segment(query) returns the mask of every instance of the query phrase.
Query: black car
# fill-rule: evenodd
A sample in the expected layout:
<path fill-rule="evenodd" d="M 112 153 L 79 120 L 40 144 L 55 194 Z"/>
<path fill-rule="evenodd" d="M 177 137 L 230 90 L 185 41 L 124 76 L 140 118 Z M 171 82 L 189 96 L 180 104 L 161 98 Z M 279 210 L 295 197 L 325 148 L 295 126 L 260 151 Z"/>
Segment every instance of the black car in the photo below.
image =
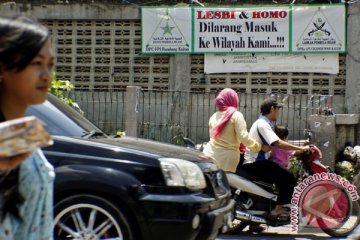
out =
<path fill-rule="evenodd" d="M 202 239 L 214 239 L 221 228 L 225 226 L 230 217 L 234 203 L 230 196 L 230 191 L 226 177 L 223 171 L 218 169 L 211 160 L 204 158 L 200 152 L 182 147 L 136 138 L 126 137 L 116 138 L 108 136 L 77 112 L 50 94 L 49 101 L 41 105 L 34 106 L 29 109 L 28 115 L 34 115 L 47 124 L 48 129 L 54 140 L 54 145 L 43 149 L 48 160 L 54 165 L 56 172 L 54 209 L 55 225 L 54 233 L 55 239 L 120 239 L 131 240 L 148 239 L 155 240 L 166 239 L 179 240 Z"/>

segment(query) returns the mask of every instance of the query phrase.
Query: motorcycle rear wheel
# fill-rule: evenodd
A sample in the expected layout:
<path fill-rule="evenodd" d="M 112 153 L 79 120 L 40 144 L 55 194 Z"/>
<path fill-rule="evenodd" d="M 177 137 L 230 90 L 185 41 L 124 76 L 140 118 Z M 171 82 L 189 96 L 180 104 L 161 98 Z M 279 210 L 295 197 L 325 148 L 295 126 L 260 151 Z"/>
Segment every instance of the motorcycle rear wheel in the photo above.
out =
<path fill-rule="evenodd" d="M 360 222 L 360 208 L 359 203 L 358 201 L 354 201 L 353 203 L 352 201 L 352 209 L 347 218 L 343 223 L 335 228 L 323 228 L 322 231 L 323 231 L 327 234 L 333 237 L 345 237 L 349 235 L 356 228 Z M 324 219 L 318 219 L 318 221 L 319 225 L 323 225 L 325 224 L 323 220 Z M 348 199 L 350 202 L 351 204 L 351 199 Z"/>

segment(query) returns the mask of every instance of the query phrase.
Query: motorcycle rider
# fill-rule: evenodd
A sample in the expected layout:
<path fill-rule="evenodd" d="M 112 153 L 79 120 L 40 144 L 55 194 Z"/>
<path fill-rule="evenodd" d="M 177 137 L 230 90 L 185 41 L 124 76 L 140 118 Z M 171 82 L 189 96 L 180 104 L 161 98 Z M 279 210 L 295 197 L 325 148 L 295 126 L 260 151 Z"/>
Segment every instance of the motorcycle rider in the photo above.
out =
<path fill-rule="evenodd" d="M 233 90 L 229 88 L 224 88 L 218 95 L 214 101 L 218 111 L 211 116 L 209 120 L 210 142 L 205 147 L 203 151 L 205 155 L 212 157 L 219 168 L 223 169 L 225 171 L 235 173 L 240 160 L 240 152 L 239 148 L 241 142 L 254 152 L 259 152 L 261 149 L 261 144 L 250 137 L 249 138 L 245 120 L 241 112 L 237 110 L 239 103 L 239 99 L 237 93 Z M 267 146 L 262 150 L 268 150 Z"/>
<path fill-rule="evenodd" d="M 276 184 L 279 189 L 279 193 L 276 207 L 270 214 L 269 218 L 275 219 L 280 218 L 289 219 L 289 212 L 282 206 L 290 203 L 293 191 L 296 184 L 296 181 L 292 173 L 288 172 L 288 171 L 269 159 L 269 152 L 260 151 L 259 153 L 247 147 L 245 154 L 245 161 L 241 168 L 243 170 L 257 177 L 263 181 Z M 273 124 L 277 119 L 279 115 L 279 109 L 284 106 L 273 99 L 265 99 L 261 104 L 260 108 L 261 112 L 259 119 L 254 122 L 249 132 L 249 137 L 258 141 L 265 145 L 271 146 L 275 146 L 281 149 L 288 150 L 292 150 L 304 152 L 309 150 L 309 146 L 296 146 L 280 139 L 273 130 L 274 126 Z"/>
<path fill-rule="evenodd" d="M 205 147 L 203 151 L 206 155 L 211 156 L 219 167 L 225 171 L 235 173 L 240 160 L 240 151 L 241 145 L 245 145 L 254 152 L 258 152 L 261 150 L 267 151 L 271 148 L 265 145 L 261 146 L 259 142 L 249 137 L 245 120 L 241 112 L 237 110 L 239 103 L 239 99 L 237 94 L 233 89 L 226 88 L 221 91 L 214 101 L 218 111 L 211 116 L 209 120 L 209 133 L 211 138 L 209 143 Z M 264 230 L 259 224 L 250 224 L 249 230 L 252 232 L 260 232 Z"/>

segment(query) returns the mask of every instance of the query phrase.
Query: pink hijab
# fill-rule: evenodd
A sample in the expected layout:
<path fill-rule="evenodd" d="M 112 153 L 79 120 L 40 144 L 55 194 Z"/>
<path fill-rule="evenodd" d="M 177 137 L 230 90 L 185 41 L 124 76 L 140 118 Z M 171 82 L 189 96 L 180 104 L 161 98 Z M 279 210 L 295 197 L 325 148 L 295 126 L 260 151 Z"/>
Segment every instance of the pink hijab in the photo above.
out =
<path fill-rule="evenodd" d="M 229 120 L 230 120 L 233 114 L 237 110 L 239 103 L 239 99 L 237 93 L 233 90 L 229 88 L 224 88 L 219 94 L 216 98 L 215 100 L 215 104 L 218 110 L 225 113 L 223 117 L 219 123 L 212 129 L 212 136 L 213 138 L 217 138 L 219 136 Z"/>

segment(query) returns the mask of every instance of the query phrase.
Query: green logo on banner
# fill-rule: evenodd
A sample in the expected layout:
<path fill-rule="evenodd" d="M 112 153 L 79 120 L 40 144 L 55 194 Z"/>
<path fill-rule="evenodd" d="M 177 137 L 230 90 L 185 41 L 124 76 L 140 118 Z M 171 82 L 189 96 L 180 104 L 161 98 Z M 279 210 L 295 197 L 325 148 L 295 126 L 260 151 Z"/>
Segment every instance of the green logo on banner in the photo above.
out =
<path fill-rule="evenodd" d="M 176 22 L 174 18 L 170 13 L 168 7 L 165 13 L 161 14 L 157 13 L 162 17 L 154 30 L 154 31 L 149 39 L 146 43 L 146 49 L 157 51 L 162 51 L 164 52 L 169 51 L 174 52 L 189 51 L 189 45 L 184 35 L 179 27 Z"/>
<path fill-rule="evenodd" d="M 297 50 L 314 50 L 312 51 L 320 50 L 324 50 L 324 48 L 331 48 L 331 50 L 341 50 L 342 45 L 340 40 L 330 23 L 322 11 L 320 7 L 319 7 L 304 30 L 302 34 L 296 43 Z"/>
<path fill-rule="evenodd" d="M 165 27 L 162 27 L 160 28 L 164 30 L 163 35 L 168 34 L 172 35 L 171 31 L 173 31 L 171 30 L 175 28 L 174 27 L 170 27 L 168 23 L 169 22 L 167 22 Z"/>

